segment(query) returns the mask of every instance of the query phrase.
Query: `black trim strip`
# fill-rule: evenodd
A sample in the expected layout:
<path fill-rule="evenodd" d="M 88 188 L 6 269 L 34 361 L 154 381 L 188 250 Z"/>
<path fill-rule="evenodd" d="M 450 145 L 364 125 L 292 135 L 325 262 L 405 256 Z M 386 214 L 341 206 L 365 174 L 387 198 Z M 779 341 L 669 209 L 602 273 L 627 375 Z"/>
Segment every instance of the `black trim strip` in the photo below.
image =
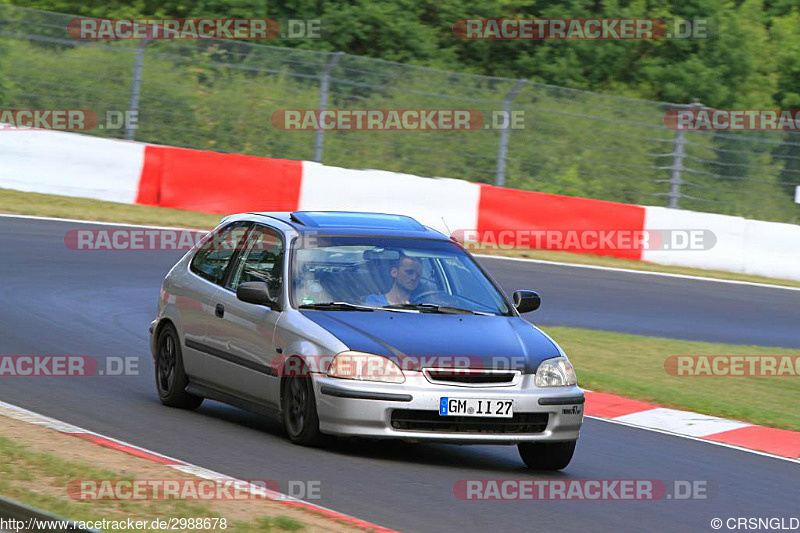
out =
<path fill-rule="evenodd" d="M 581 396 L 559 397 L 539 398 L 538 404 L 544 406 L 557 405 L 578 404 L 582 404 L 585 402 L 585 398 L 582 394 Z"/>
<path fill-rule="evenodd" d="M 185 339 L 185 343 L 186 347 L 200 351 L 212 356 L 222 359 L 229 362 L 270 376 L 277 377 L 277 373 L 269 366 L 259 364 L 241 357 L 189 339 Z"/>
<path fill-rule="evenodd" d="M 412 401 L 413 397 L 408 394 L 399 394 L 375 392 L 364 392 L 354 391 L 328 386 L 322 386 L 320 390 L 322 394 L 336 397 L 354 399 L 377 400 L 389 401 L 408 402 Z"/>
<path fill-rule="evenodd" d="M 228 404 L 239 408 L 266 415 L 274 415 L 277 410 L 269 406 L 259 403 L 237 397 L 217 390 L 209 387 L 203 386 L 193 383 L 189 383 L 185 390 L 189 393 L 194 395 Z"/>

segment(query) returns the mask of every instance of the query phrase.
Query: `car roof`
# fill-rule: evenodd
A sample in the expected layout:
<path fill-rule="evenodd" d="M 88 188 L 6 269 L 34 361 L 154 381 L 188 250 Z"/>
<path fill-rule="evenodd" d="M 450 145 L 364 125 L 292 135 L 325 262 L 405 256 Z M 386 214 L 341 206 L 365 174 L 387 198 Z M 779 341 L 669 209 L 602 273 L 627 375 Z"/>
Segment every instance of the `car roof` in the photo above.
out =
<path fill-rule="evenodd" d="M 311 234 L 329 236 L 384 236 L 431 239 L 440 240 L 450 240 L 448 236 L 422 224 L 410 216 L 394 214 L 369 212 L 335 211 L 295 211 L 293 212 L 253 212 L 230 216 L 223 218 L 223 222 L 234 217 L 240 220 L 244 219 L 257 221 L 261 217 L 275 219 L 293 227 L 299 234 Z"/>

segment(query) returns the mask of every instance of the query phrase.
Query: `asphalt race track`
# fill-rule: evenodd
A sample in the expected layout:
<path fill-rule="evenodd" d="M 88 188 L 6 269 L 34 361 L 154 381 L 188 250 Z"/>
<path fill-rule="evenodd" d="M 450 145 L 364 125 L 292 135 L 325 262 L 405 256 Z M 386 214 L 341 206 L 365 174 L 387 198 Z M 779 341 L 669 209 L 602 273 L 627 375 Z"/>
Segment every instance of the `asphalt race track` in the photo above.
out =
<path fill-rule="evenodd" d="M 63 238 L 68 229 L 90 227 L 80 223 L 0 218 L 0 244 L 4 253 L 0 269 L 0 352 L 4 355 L 52 355 L 133 356 L 139 359 L 139 376 L 86 378 L 4 377 L 0 383 L 1 400 L 221 472 L 244 479 L 275 479 L 285 491 L 289 480 L 320 480 L 323 505 L 382 525 L 408 531 L 622 531 L 711 531 L 711 518 L 796 516 L 800 474 L 799 464 L 704 443 L 587 419 L 573 464 L 557 477 L 565 479 L 642 479 L 706 481 L 719 492 L 706 501 L 473 502 L 456 500 L 452 487 L 459 479 L 546 478 L 526 471 L 514 447 L 433 445 L 341 440 L 325 451 L 289 445 L 277 421 L 208 401 L 195 413 L 161 407 L 154 390 L 147 327 L 154 314 L 160 281 L 181 252 L 104 252 L 67 250 Z M 786 290 L 491 259 L 482 260 L 505 289 L 534 288 L 542 294 L 543 308 L 529 317 L 542 324 L 559 324 L 681 338 L 800 348 L 800 291 Z"/>
<path fill-rule="evenodd" d="M 480 259 L 509 295 L 514 289 L 531 288 L 539 292 L 542 299 L 542 309 L 525 316 L 535 323 L 542 325 L 563 325 L 671 338 L 740 344 L 800 348 L 800 290 L 773 289 L 743 284 L 732 284 L 663 276 L 624 273 L 612 271 L 489 258 Z"/>

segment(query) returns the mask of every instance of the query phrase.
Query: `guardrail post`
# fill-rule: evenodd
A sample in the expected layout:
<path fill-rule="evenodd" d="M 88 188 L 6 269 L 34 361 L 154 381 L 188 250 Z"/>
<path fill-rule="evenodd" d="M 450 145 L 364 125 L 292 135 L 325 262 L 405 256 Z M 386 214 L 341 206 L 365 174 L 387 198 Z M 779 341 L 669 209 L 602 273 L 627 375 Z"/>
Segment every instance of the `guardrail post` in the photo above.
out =
<path fill-rule="evenodd" d="M 681 178 L 682 171 L 686 168 L 682 165 L 685 157 L 685 146 L 687 143 L 684 130 L 676 128 L 674 137 L 673 160 L 670 181 L 670 190 L 668 194 L 668 208 L 680 209 L 679 200 L 681 196 L 680 189 L 683 182 Z M 699 109 L 703 107 L 702 103 L 694 98 L 692 104 L 688 106 L 688 109 L 693 110 Z"/>
<path fill-rule="evenodd" d="M 343 54 L 342 52 L 337 52 L 331 56 L 322 76 L 321 83 L 321 91 L 319 105 L 319 109 L 320 113 L 326 109 L 329 89 L 330 75 L 331 71 L 339 61 Z M 315 138 L 314 161 L 321 163 L 323 148 L 324 132 L 323 128 L 319 127 L 316 132 Z"/>
<path fill-rule="evenodd" d="M 128 108 L 128 114 L 125 118 L 126 128 L 125 139 L 130 140 L 134 140 L 135 136 L 135 132 L 134 121 L 129 120 L 133 113 L 138 113 L 139 102 L 141 89 L 142 73 L 143 63 L 145 48 L 150 41 L 148 40 L 141 40 L 136 49 L 131 92 Z"/>
<path fill-rule="evenodd" d="M 503 105 L 504 112 L 507 119 L 506 127 L 501 130 L 500 140 L 497 159 L 497 168 L 496 172 L 495 185 L 499 186 L 503 186 L 505 182 L 505 170 L 507 154 L 509 129 L 511 125 L 510 108 L 512 101 L 519 91 L 527 82 L 526 80 L 518 80 L 514 87 L 505 97 Z"/>
<path fill-rule="evenodd" d="M 681 175 L 683 169 L 684 147 L 686 143 L 685 136 L 685 131 L 681 129 L 677 129 L 674 136 L 673 162 L 671 171 L 670 184 L 670 188 L 668 196 L 668 208 L 679 209 L 680 188 L 682 184 Z"/>

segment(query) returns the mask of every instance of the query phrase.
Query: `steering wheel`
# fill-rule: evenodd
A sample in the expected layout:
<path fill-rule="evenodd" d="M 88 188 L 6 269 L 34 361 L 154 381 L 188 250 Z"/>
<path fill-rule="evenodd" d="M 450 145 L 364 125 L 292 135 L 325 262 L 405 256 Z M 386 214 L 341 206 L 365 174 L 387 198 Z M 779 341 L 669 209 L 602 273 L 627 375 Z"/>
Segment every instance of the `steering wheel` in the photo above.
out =
<path fill-rule="evenodd" d="M 457 302 L 457 298 L 444 291 L 434 289 L 425 291 L 417 295 L 413 299 L 415 303 L 431 303 L 429 302 L 425 302 L 425 300 L 433 296 L 439 296 L 442 301 L 436 303 L 444 303 L 444 305 L 450 305 L 450 303 Z"/>

